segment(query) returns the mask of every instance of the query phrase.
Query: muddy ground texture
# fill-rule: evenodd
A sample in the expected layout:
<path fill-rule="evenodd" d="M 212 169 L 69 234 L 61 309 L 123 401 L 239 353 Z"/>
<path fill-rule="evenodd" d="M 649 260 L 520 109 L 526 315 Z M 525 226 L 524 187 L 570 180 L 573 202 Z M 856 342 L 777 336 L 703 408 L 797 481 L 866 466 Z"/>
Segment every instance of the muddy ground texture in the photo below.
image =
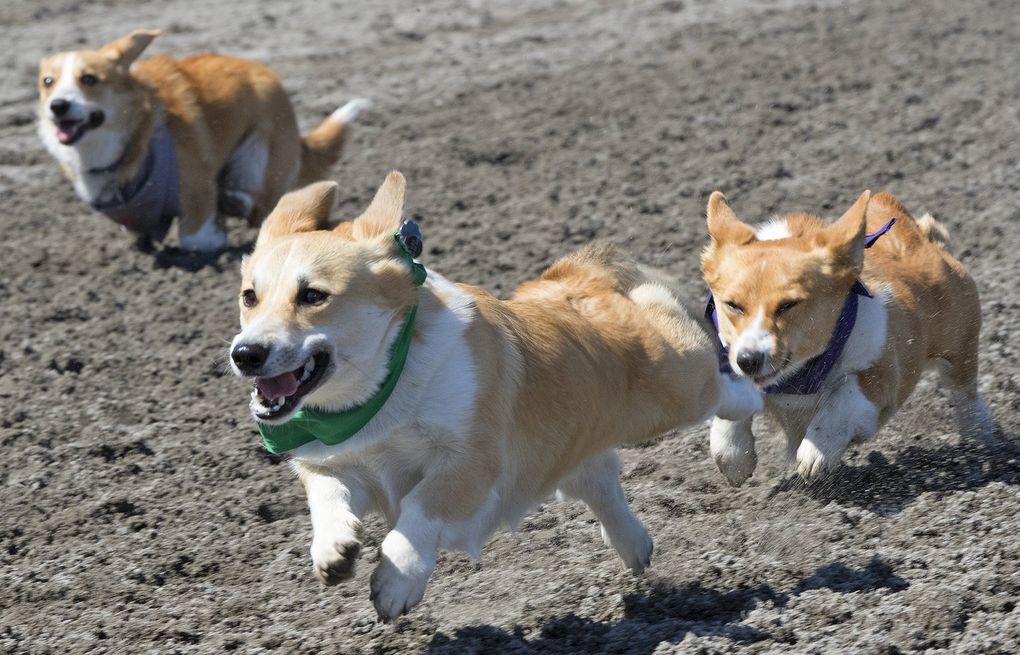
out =
<path fill-rule="evenodd" d="M 42 0 L 0 6 L 0 261 L 0 651 L 24 653 L 259 652 L 314 653 L 776 653 L 1015 652 L 1020 639 L 1019 312 L 1020 14 L 1011 0 L 756 1 L 427 2 L 154 2 Z M 385 527 L 375 520 L 357 578 L 340 588 L 322 589 L 310 574 L 310 529 L 301 488 L 284 463 L 262 450 L 246 410 L 247 388 L 225 373 L 224 349 L 235 328 L 239 260 L 255 236 L 239 222 L 231 223 L 231 249 L 213 258 L 191 258 L 169 248 L 145 254 L 114 224 L 80 204 L 34 132 L 35 62 L 44 52 L 98 44 L 138 25 L 164 29 L 152 52 L 185 53 L 212 49 L 265 61 L 281 72 L 306 128 L 353 95 L 374 98 L 334 175 L 343 189 L 342 215 L 355 215 L 390 168 L 408 176 L 410 213 L 426 231 L 426 265 L 502 294 L 593 236 L 609 238 L 678 276 L 692 300 L 703 296 L 696 257 L 704 242 L 703 211 L 710 190 L 721 188 L 746 219 L 794 209 L 836 216 L 865 188 L 894 191 L 915 212 L 932 211 L 950 226 L 955 251 L 977 278 L 983 299 L 981 387 L 1003 430 L 986 444 L 962 441 L 954 432 L 946 394 L 929 378 L 877 440 L 856 451 L 828 482 L 804 488 L 785 469 L 775 425 L 758 424 L 761 465 L 745 488 L 729 489 L 707 456 L 707 427 L 683 431 L 623 453 L 625 488 L 657 541 L 653 566 L 642 578 L 631 577 L 599 539 L 593 518 L 579 505 L 550 502 L 489 544 L 479 564 L 459 554 L 444 554 L 421 607 L 390 626 L 375 623 L 366 581 Z"/>

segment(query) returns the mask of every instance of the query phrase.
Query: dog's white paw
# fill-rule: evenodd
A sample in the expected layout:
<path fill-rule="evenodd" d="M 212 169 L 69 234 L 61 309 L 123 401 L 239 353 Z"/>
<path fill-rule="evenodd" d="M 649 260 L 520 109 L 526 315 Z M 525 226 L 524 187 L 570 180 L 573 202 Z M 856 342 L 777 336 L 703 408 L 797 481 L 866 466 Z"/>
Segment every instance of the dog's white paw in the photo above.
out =
<path fill-rule="evenodd" d="M 973 398 L 954 398 L 954 412 L 960 435 L 966 438 L 982 440 L 990 437 L 994 434 L 996 427 L 987 404 L 980 395 Z"/>
<path fill-rule="evenodd" d="M 740 487 L 753 473 L 757 464 L 757 459 L 750 417 L 740 421 L 731 421 L 717 417 L 712 423 L 710 430 L 710 448 L 714 461 L 719 469 L 732 487 Z"/>
<path fill-rule="evenodd" d="M 361 526 L 359 522 L 349 529 L 336 534 L 315 534 L 310 548 L 314 574 L 322 583 L 328 586 L 334 585 L 351 578 L 355 572 L 356 562 L 360 555 L 361 545 L 360 541 L 361 533 Z"/>
<path fill-rule="evenodd" d="M 370 584 L 371 594 L 370 596 L 380 621 L 387 622 L 406 613 L 422 600 L 428 580 L 435 565 L 434 557 L 430 560 L 417 551 L 405 536 L 395 531 L 391 531 L 384 540 L 381 549 L 381 560 L 372 574 Z"/>
<path fill-rule="evenodd" d="M 837 466 L 840 462 L 841 452 L 827 453 L 820 449 L 810 440 L 804 439 L 798 448 L 796 458 L 799 475 L 807 482 L 818 478 L 831 469 Z"/>
<path fill-rule="evenodd" d="M 739 451 L 735 449 L 728 449 L 722 452 L 715 454 L 714 459 L 717 467 L 732 487 L 739 487 L 752 476 L 757 464 L 757 457 L 754 450 Z"/>
<path fill-rule="evenodd" d="M 189 235 L 183 234 L 179 234 L 179 242 L 182 249 L 193 252 L 214 252 L 222 249 L 226 244 L 226 235 L 216 224 L 215 219 L 209 219 L 195 232 Z"/>
<path fill-rule="evenodd" d="M 637 575 L 641 574 L 650 564 L 654 546 L 653 541 L 646 528 L 638 519 L 634 518 L 625 528 L 615 530 L 611 536 L 603 523 L 601 527 L 601 532 L 604 543 L 611 547 L 616 551 L 627 568 Z"/>

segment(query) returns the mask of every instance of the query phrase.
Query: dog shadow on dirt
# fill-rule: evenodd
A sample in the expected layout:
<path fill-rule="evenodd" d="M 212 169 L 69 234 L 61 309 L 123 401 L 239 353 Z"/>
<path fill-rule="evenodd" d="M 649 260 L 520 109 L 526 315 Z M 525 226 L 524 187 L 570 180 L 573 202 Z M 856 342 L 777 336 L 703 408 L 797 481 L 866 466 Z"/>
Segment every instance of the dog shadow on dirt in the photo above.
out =
<path fill-rule="evenodd" d="M 784 493 L 802 493 L 816 500 L 860 507 L 885 516 L 897 514 L 923 493 L 961 491 L 982 487 L 995 481 L 1020 486 L 1020 438 L 998 430 L 994 436 L 984 441 L 963 439 L 961 443 L 934 448 L 909 447 L 889 459 L 877 451 L 868 452 L 865 463 L 840 467 L 818 482 L 806 484 L 796 475 L 791 475 L 776 485 L 769 494 L 769 499 Z"/>
<path fill-rule="evenodd" d="M 777 626 L 767 630 L 742 623 L 748 612 L 763 604 L 781 608 L 804 592 L 819 589 L 829 589 L 840 594 L 887 589 L 894 593 L 910 586 L 881 558 L 875 556 L 865 567 L 853 568 L 837 561 L 819 568 L 787 592 L 777 592 L 769 584 L 724 591 L 694 583 L 676 586 L 660 584 L 645 592 L 624 596 L 624 617 L 617 621 L 595 621 L 572 613 L 546 620 L 537 635 L 527 635 L 519 626 L 509 631 L 490 625 L 469 626 L 456 630 L 452 636 L 437 632 L 426 652 L 432 655 L 472 652 L 623 652 L 639 655 L 649 655 L 663 641 L 678 643 L 687 633 L 724 638 L 739 646 L 767 640 L 779 643 L 795 643 L 794 635 L 788 628 Z"/>
<path fill-rule="evenodd" d="M 163 269 L 170 268 L 176 268 L 193 273 L 209 267 L 220 273 L 227 267 L 234 267 L 246 255 L 252 252 L 254 241 L 249 241 L 237 246 L 230 246 L 216 252 L 204 253 L 193 253 L 174 247 L 165 247 L 158 249 L 154 246 L 139 245 L 139 249 L 152 255 L 155 267 Z"/>

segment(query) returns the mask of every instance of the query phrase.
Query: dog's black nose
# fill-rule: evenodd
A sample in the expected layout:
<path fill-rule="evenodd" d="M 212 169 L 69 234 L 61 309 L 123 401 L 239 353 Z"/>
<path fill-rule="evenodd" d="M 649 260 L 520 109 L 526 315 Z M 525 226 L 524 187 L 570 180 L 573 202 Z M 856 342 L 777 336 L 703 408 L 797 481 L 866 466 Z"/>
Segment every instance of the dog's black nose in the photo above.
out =
<path fill-rule="evenodd" d="M 752 351 L 742 351 L 737 356 L 737 364 L 741 371 L 749 375 L 755 375 L 761 372 L 765 363 L 765 353 Z"/>
<path fill-rule="evenodd" d="M 258 344 L 242 343 L 233 348 L 231 353 L 231 357 L 238 369 L 245 373 L 253 373 L 263 366 L 267 359 L 269 354 L 269 348 Z"/>
<path fill-rule="evenodd" d="M 70 109 L 70 101 L 59 98 L 51 101 L 50 104 L 50 109 L 55 116 L 62 116 Z"/>

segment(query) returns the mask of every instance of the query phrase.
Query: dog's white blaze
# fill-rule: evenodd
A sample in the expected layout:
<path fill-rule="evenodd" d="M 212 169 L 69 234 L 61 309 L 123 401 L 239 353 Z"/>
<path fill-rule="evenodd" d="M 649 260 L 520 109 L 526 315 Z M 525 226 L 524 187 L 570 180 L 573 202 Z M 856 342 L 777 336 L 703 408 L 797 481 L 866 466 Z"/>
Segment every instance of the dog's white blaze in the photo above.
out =
<path fill-rule="evenodd" d="M 763 241 L 785 239 L 791 236 L 788 224 L 786 219 L 777 217 L 758 225 L 755 229 L 757 239 Z"/>
<path fill-rule="evenodd" d="M 765 367 L 768 363 L 768 358 L 774 350 L 774 339 L 770 332 L 764 329 L 764 308 L 761 308 L 753 318 L 749 326 L 737 337 L 732 346 L 730 354 L 730 362 L 733 370 L 739 370 L 736 364 L 738 355 L 743 352 L 763 353 L 765 357 Z"/>
<path fill-rule="evenodd" d="M 56 99 L 65 99 L 71 104 L 66 117 L 74 119 L 83 118 L 81 114 L 81 104 L 84 98 L 74 73 L 75 63 L 77 59 L 76 53 L 72 52 L 66 54 L 62 63 L 58 81 L 50 96 L 50 103 Z M 49 111 L 49 102 L 46 107 Z M 53 116 L 52 111 L 49 116 Z"/>

